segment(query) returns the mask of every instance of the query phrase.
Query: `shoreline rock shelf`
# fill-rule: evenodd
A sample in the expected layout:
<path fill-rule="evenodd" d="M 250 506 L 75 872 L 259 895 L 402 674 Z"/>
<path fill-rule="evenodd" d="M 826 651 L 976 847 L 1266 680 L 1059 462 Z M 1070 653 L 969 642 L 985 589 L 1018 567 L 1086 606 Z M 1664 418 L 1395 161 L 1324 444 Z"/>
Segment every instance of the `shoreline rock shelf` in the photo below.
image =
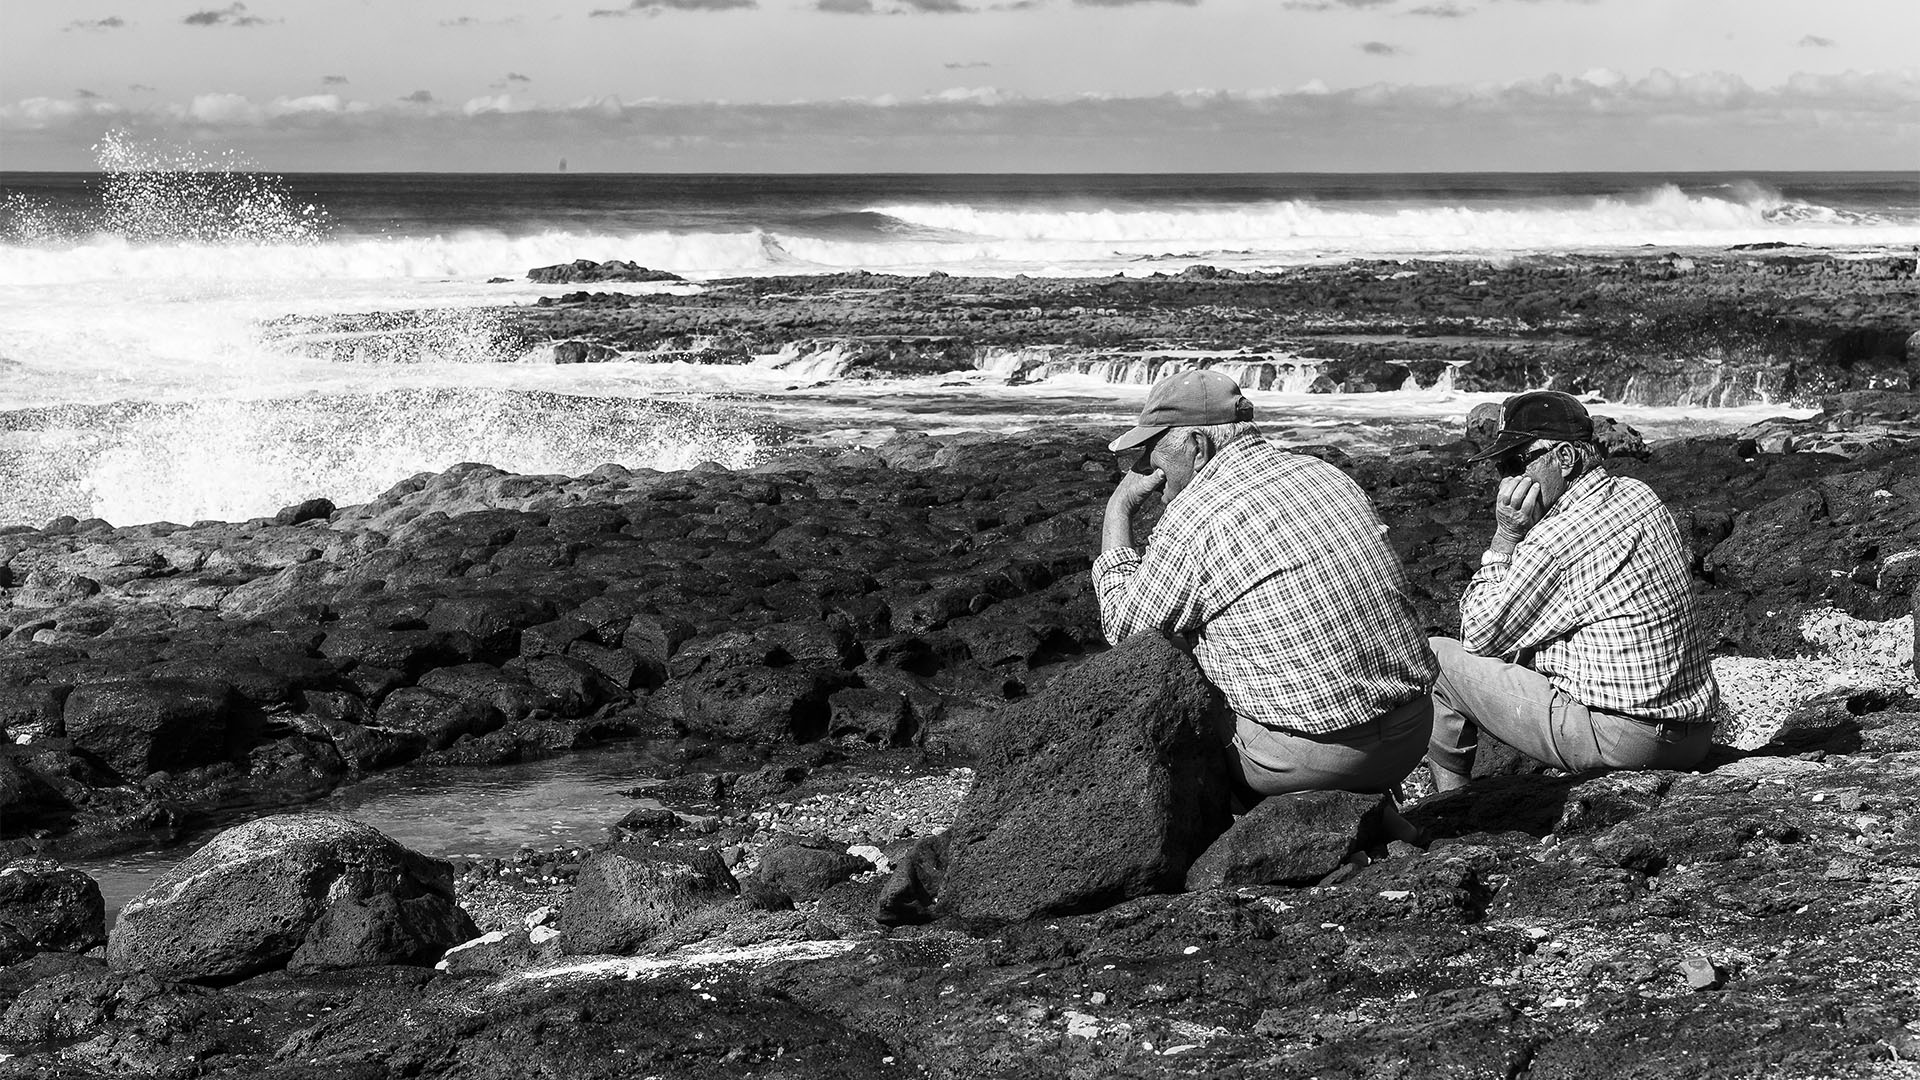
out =
<path fill-rule="evenodd" d="M 970 278 L 852 273 L 732 279 L 645 293 L 579 291 L 543 297 L 534 305 L 487 309 L 499 329 L 499 359 L 516 359 L 550 345 L 557 363 L 629 361 L 737 365 L 768 356 L 829 361 L 838 378 L 929 375 L 990 369 L 1017 383 L 1064 372 L 1097 373 L 1117 381 L 1151 382 L 1171 351 L 1210 354 L 1253 387 L 1372 393 L 1447 382 L 1458 390 L 1511 392 L 1546 386 L 1632 404 L 1725 406 L 1813 401 L 1850 390 L 1912 389 L 1920 351 L 1920 284 L 1914 257 L 1765 252 L 1697 252 L 1625 256 L 1563 255 L 1484 261 L 1366 260 L 1265 272 L 1241 272 L 1197 265 L 1171 275 L 1101 278 Z M 406 334 L 407 313 L 279 319 L 268 331 L 315 355 L 351 359 L 372 336 Z M 540 281 L 604 280 L 590 263 L 578 279 L 567 266 L 536 269 Z M 624 263 L 609 273 L 652 273 Z M 417 320 L 430 326 L 439 313 L 421 312 Z"/>

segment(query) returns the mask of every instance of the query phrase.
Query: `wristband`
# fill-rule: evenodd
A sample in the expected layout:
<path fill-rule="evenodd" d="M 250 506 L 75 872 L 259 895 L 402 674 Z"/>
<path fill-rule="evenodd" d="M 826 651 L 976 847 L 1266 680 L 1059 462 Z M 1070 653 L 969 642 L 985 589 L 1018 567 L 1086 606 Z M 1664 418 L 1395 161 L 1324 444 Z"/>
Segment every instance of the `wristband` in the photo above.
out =
<path fill-rule="evenodd" d="M 1511 560 L 1511 553 L 1496 552 L 1488 549 L 1481 557 L 1480 564 L 1482 568 L 1498 565 L 1508 565 Z"/>

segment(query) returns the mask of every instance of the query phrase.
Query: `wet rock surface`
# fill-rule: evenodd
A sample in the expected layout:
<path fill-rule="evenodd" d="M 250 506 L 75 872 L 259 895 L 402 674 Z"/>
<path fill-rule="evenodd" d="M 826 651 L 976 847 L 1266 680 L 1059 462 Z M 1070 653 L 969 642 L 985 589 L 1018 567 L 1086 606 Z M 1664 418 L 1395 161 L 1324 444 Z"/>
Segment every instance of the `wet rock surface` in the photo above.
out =
<path fill-rule="evenodd" d="M 1142 352 L 1170 348 L 1226 351 L 1256 388 L 1291 385 L 1318 391 L 1377 392 L 1449 379 L 1460 389 L 1516 391 L 1544 386 L 1634 403 L 1730 405 L 1816 398 L 1840 392 L 1914 388 L 1912 341 L 1920 295 L 1913 257 L 1859 258 L 1791 251 L 1652 253 L 1637 257 L 1549 256 L 1501 262 L 1364 261 L 1246 273 L 1198 265 L 1176 274 L 1101 279 L 905 277 L 860 272 L 720 281 L 674 294 L 574 293 L 544 297 L 537 306 L 499 309 L 512 354 L 559 342 L 559 362 L 641 359 L 736 365 L 766 355 L 833 358 L 850 375 L 929 374 L 992 367 L 1018 382 L 1064 372 L 1121 371 L 1150 382 L 1158 363 Z M 355 333 L 392 326 L 384 316 L 284 320 L 278 332 L 305 337 L 312 352 L 365 347 Z M 596 280 L 591 263 L 582 278 L 563 265 L 552 280 Z"/>

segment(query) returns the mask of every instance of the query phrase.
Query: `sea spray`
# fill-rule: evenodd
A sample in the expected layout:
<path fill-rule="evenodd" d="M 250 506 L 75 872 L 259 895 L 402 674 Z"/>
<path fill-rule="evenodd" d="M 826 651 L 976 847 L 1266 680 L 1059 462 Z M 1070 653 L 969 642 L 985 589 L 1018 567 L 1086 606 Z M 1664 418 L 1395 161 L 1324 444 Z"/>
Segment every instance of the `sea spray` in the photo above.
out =
<path fill-rule="evenodd" d="M 758 461 L 765 435 L 743 417 L 696 402 L 662 402 L 492 390 L 412 389 L 384 393 L 251 401 L 219 399 L 186 403 L 67 406 L 11 415 L 13 431 L 0 433 L 0 459 L 7 459 L 10 491 L 0 506 L 0 524 L 40 524 L 61 514 L 102 517 L 116 524 L 256 517 L 306 498 L 323 496 L 343 505 L 367 500 L 408 475 L 442 470 L 463 461 L 482 461 L 518 473 L 580 475 L 610 461 L 632 468 L 683 469 L 710 460 L 735 469 Z M 22 436 L 31 436 L 37 452 L 17 455 L 6 448 Z"/>

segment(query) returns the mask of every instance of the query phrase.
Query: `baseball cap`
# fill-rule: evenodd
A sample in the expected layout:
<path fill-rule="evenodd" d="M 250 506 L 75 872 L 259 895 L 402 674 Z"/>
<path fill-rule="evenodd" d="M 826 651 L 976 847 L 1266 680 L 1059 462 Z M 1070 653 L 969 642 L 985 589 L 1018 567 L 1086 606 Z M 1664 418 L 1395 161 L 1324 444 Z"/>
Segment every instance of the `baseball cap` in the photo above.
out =
<path fill-rule="evenodd" d="M 1572 395 L 1557 391 L 1541 390 L 1521 393 L 1507 399 L 1503 406 L 1501 426 L 1492 444 L 1469 459 L 1475 461 L 1499 458 L 1537 439 L 1568 441 L 1591 441 L 1594 431 L 1593 422 L 1584 405 Z"/>
<path fill-rule="evenodd" d="M 1206 426 L 1251 420 L 1254 406 L 1243 395 L 1236 379 L 1216 370 L 1199 369 L 1170 376 L 1156 383 L 1150 392 L 1136 426 L 1109 444 L 1109 449 L 1116 452 L 1139 446 L 1175 426 Z"/>

